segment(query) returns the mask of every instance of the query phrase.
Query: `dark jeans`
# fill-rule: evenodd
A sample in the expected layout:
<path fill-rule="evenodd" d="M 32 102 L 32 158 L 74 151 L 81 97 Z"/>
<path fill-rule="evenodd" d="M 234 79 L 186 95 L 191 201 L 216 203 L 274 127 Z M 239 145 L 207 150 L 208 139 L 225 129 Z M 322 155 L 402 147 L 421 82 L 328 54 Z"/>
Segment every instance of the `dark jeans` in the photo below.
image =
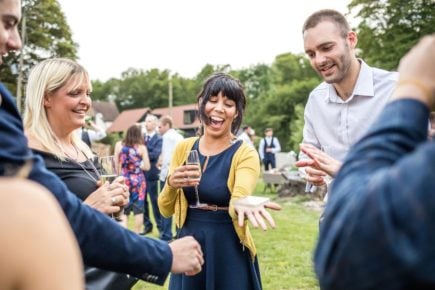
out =
<path fill-rule="evenodd" d="M 268 170 L 276 168 L 276 163 L 275 158 L 265 158 L 263 159 L 264 169 L 265 171 L 269 171 Z"/>

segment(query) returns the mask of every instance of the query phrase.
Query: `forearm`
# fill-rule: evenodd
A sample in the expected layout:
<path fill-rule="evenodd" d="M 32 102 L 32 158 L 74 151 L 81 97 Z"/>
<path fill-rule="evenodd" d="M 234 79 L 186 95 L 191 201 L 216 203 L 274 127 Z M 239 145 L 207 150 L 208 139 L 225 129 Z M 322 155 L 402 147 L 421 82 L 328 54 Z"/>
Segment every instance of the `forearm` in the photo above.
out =
<path fill-rule="evenodd" d="M 167 244 L 161 242 L 157 240 L 146 239 L 120 227 L 118 224 L 103 214 L 87 206 L 81 204 L 81 201 L 72 194 L 68 192 L 64 184 L 53 174 L 45 169 L 42 165 L 40 157 L 34 159 L 35 164 L 30 176 L 31 179 L 43 185 L 51 191 L 61 206 L 71 226 L 79 244 L 84 261 L 87 265 L 100 267 L 109 270 L 127 273 L 146 280 L 145 273 L 151 274 L 160 277 L 153 283 L 163 284 L 170 270 L 172 261 L 172 254 Z M 124 259 L 121 257 L 129 257 L 129 259 Z"/>
<path fill-rule="evenodd" d="M 408 274 L 415 275 L 425 269 L 420 269 L 421 261 L 434 253 L 427 242 L 435 240 L 435 236 L 430 229 L 435 227 L 435 201 L 428 188 L 435 188 L 435 182 L 429 169 L 435 163 L 435 148 L 428 146 L 419 152 L 414 152 L 426 139 L 428 109 L 421 103 L 409 100 L 390 103 L 367 135 L 353 147 L 337 176 L 332 187 L 332 193 L 328 202 L 315 256 L 316 270 L 323 289 L 374 289 L 382 287 L 372 277 L 376 277 L 385 282 L 395 283 L 405 278 L 402 273 L 406 270 Z M 367 267 L 367 265 L 378 265 L 375 267 Z M 430 263 L 434 266 L 433 259 Z"/>
<path fill-rule="evenodd" d="M 237 216 L 234 211 L 233 202 L 238 199 L 252 194 L 254 192 L 260 173 L 260 168 L 259 164 L 258 155 L 251 152 L 245 157 L 243 157 L 240 163 L 236 165 L 235 172 L 235 176 L 234 185 L 231 192 L 230 209 L 229 211 L 230 215 L 233 219 L 237 219 Z"/>

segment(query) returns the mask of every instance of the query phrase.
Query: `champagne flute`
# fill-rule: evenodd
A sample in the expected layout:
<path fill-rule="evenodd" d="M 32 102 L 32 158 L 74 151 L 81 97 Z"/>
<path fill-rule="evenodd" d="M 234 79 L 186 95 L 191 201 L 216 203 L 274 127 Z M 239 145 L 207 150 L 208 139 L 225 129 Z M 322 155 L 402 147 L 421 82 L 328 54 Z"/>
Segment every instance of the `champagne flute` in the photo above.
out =
<path fill-rule="evenodd" d="M 197 165 L 198 167 L 198 171 L 199 171 L 197 175 L 192 178 L 201 178 L 201 168 L 198 151 L 196 150 L 190 150 L 192 151 L 188 152 L 186 161 L 186 165 Z M 194 187 L 195 189 L 196 203 L 197 204 L 189 206 L 192 208 L 198 208 L 203 206 L 206 204 L 201 203 L 199 197 L 198 187 L 196 184 Z"/>
<path fill-rule="evenodd" d="M 113 182 L 113 181 L 118 175 L 117 165 L 116 164 L 114 155 L 109 155 L 111 156 L 103 156 L 98 158 L 98 162 L 100 167 L 101 173 L 101 180 L 104 185 L 105 181 L 109 181 L 109 183 Z"/>
<path fill-rule="evenodd" d="M 112 183 L 116 178 L 119 174 L 117 165 L 114 154 L 109 156 L 103 156 L 98 158 L 98 162 L 101 170 L 100 179 L 103 186 L 106 181 L 110 183 Z M 121 218 L 124 212 L 124 211 L 123 207 L 119 212 L 113 213 L 112 216 L 115 220 L 119 221 L 123 220 Z"/>

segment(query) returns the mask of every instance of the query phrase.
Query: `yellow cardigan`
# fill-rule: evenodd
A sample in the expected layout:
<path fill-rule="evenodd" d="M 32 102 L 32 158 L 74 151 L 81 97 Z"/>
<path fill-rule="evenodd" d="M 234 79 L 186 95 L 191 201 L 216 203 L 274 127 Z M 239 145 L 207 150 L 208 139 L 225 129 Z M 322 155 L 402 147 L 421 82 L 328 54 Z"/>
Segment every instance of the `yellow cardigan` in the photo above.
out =
<path fill-rule="evenodd" d="M 238 224 L 238 219 L 233 204 L 235 200 L 250 195 L 254 190 L 260 174 L 260 166 L 258 154 L 254 148 L 244 141 L 234 154 L 231 165 L 227 185 L 231 193 L 231 197 L 229 207 L 229 215 L 231 216 L 235 230 L 242 244 L 250 250 L 251 257 L 254 259 L 256 255 L 256 249 L 246 219 L 242 228 Z M 186 218 L 188 203 L 186 198 L 182 189 L 177 189 L 168 185 L 167 181 L 162 191 L 159 195 L 158 200 L 159 207 L 161 214 L 165 217 L 169 217 L 175 214 L 175 222 L 178 228 L 182 228 Z M 178 143 L 174 152 L 170 166 L 168 177 L 173 173 L 175 169 L 183 164 L 186 159 L 187 152 L 190 151 L 198 137 L 184 139 L 184 140 Z"/>

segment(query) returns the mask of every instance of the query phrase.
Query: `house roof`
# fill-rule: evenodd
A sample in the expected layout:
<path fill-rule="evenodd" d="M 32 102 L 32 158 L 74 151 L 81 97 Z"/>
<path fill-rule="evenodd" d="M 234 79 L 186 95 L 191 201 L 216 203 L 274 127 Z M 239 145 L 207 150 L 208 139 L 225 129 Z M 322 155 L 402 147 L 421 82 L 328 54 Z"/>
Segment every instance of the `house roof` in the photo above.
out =
<path fill-rule="evenodd" d="M 92 110 L 91 114 L 93 117 L 97 113 L 101 113 L 103 116 L 103 120 L 106 122 L 112 122 L 118 117 L 119 113 L 118 109 L 115 103 L 111 102 L 99 101 L 93 101 L 92 104 Z"/>
<path fill-rule="evenodd" d="M 171 116 L 174 122 L 173 127 L 179 129 L 187 129 L 198 128 L 200 124 L 197 115 L 198 108 L 196 103 L 192 104 L 178 106 L 174 106 L 171 110 L 167 107 L 163 108 L 158 108 L 154 109 L 151 113 L 159 117 L 167 115 Z M 185 124 L 184 115 L 185 110 L 186 111 L 195 111 L 195 119 L 193 123 L 189 124 Z"/>
<path fill-rule="evenodd" d="M 118 132 L 122 132 L 126 130 L 132 125 L 137 123 L 141 121 L 145 118 L 146 114 L 150 112 L 150 108 L 141 108 L 139 109 L 126 110 L 122 112 L 118 115 L 118 116 L 113 122 L 112 124 L 107 130 L 108 133 Z"/>

